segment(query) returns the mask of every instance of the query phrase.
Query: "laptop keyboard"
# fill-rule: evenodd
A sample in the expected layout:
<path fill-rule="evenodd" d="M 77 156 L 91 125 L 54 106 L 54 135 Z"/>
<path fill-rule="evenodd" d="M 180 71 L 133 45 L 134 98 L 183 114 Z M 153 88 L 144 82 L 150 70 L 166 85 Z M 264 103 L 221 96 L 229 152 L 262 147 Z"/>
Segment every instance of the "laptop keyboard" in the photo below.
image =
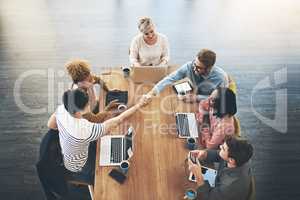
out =
<path fill-rule="evenodd" d="M 120 163 L 122 160 L 122 138 L 111 138 L 111 162 L 114 163 Z"/>
<path fill-rule="evenodd" d="M 188 118 L 187 114 L 182 114 L 178 113 L 176 116 L 177 121 L 178 129 L 180 136 L 186 137 L 190 136 L 189 125 Z"/>

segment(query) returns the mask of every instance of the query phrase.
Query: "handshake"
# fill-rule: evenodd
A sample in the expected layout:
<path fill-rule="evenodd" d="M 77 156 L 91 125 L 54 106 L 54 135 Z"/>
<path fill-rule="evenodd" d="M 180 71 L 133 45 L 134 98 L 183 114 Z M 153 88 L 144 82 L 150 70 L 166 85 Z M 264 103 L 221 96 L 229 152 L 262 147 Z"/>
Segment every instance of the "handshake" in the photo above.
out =
<path fill-rule="evenodd" d="M 154 95 L 155 97 L 156 93 L 154 89 L 151 90 L 151 91 L 146 94 L 142 95 L 142 96 L 139 100 L 138 105 L 141 107 L 145 106 L 151 102 Z"/>
<path fill-rule="evenodd" d="M 142 96 L 139 100 L 137 104 L 138 104 L 139 107 L 141 107 L 145 106 L 151 102 L 152 98 L 152 96 L 148 94 L 146 94 L 142 95 Z"/>

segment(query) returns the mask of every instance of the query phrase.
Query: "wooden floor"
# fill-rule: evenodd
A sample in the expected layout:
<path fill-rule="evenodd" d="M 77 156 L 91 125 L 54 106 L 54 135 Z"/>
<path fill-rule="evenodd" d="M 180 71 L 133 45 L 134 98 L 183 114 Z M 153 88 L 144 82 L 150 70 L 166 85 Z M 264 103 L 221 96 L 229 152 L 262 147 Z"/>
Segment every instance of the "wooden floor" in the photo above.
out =
<path fill-rule="evenodd" d="M 39 200 L 44 198 L 36 173 L 35 168 L 40 141 L 46 130 L 46 121 L 59 102 L 63 89 L 68 87 L 69 79 L 64 73 L 63 64 L 70 58 L 78 57 L 89 59 L 95 72 L 102 72 L 106 67 L 128 64 L 128 48 L 131 39 L 137 32 L 137 17 L 145 15 L 152 16 L 159 31 L 167 35 L 170 41 L 172 63 L 182 64 L 194 58 L 200 48 L 209 48 L 217 52 L 217 64 L 234 76 L 238 84 L 238 115 L 241 121 L 243 133 L 255 145 L 255 154 L 253 164 L 257 182 L 257 199 L 263 200 L 270 199 L 274 200 L 295 199 L 300 196 L 298 186 L 300 174 L 300 136 L 299 131 L 300 125 L 300 2 L 292 0 L 279 1 L 265 0 L 226 1 L 210 0 L 167 0 L 163 1 L 117 0 L 105 1 L 95 0 L 87 1 L 79 0 L 53 1 L 30 0 L 26 1 L 10 0 L 0 0 L 0 7 L 0 187 L 0 199 L 13 200 Z M 275 112 L 285 107 L 284 98 L 285 88 L 287 95 L 287 110 L 275 116 Z M 270 127 L 267 119 L 260 120 L 258 116 L 279 120 Z M 28 113 L 27 107 L 31 112 L 43 108 L 39 114 Z M 277 71 L 287 69 L 278 77 Z M 287 131 L 283 130 L 287 118 Z M 283 95 L 277 92 L 283 90 Z M 257 86 L 262 87 L 256 90 Z"/>

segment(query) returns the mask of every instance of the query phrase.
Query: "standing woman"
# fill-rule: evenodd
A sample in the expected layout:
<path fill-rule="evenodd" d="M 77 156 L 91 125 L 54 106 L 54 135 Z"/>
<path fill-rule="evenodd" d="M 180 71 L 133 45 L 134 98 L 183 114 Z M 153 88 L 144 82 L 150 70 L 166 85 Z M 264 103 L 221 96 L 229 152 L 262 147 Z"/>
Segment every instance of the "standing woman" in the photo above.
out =
<path fill-rule="evenodd" d="M 146 66 L 167 66 L 169 59 L 169 45 L 168 40 L 166 36 L 158 32 L 156 32 L 154 23 L 152 21 L 149 17 L 144 17 L 139 20 L 138 24 L 138 28 L 140 33 L 134 37 L 131 43 L 130 47 L 130 51 L 129 58 L 131 65 L 135 67 Z"/>

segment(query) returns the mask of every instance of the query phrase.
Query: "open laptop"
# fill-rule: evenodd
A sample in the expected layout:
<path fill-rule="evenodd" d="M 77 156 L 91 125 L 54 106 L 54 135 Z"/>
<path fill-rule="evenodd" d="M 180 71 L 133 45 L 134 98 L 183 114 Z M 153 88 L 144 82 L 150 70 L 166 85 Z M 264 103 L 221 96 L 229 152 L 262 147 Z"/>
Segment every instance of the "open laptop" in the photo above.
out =
<path fill-rule="evenodd" d="M 133 67 L 131 68 L 132 72 L 132 79 L 134 83 L 156 83 L 165 77 L 168 73 L 168 67 L 149 66 L 143 66 L 141 67 Z"/>
<path fill-rule="evenodd" d="M 176 123 L 177 131 L 179 139 L 180 138 L 185 138 L 192 137 L 197 138 L 198 136 L 198 128 L 195 114 L 193 113 L 187 113 L 181 112 L 183 113 L 175 113 Z"/>
<path fill-rule="evenodd" d="M 133 129 L 134 128 L 130 127 L 125 135 L 109 135 L 101 137 L 100 154 L 99 165 L 102 166 L 113 166 L 120 165 L 121 161 L 128 160 L 132 157 L 133 153 Z"/>

